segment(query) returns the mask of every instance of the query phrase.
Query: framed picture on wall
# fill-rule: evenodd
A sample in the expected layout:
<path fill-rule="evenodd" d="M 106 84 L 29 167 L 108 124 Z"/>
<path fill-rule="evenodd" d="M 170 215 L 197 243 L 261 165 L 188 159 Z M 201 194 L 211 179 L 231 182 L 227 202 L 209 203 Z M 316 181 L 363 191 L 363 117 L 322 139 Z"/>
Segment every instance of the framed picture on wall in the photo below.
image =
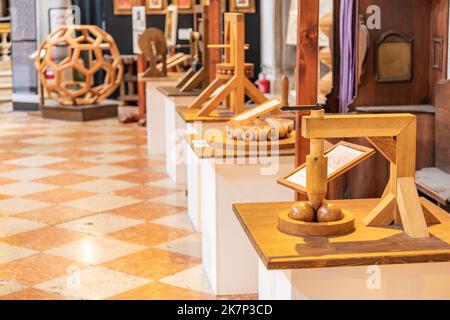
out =
<path fill-rule="evenodd" d="M 166 14 L 165 31 L 165 36 L 168 46 L 173 47 L 175 46 L 177 42 L 178 20 L 178 6 L 170 5 L 167 8 Z"/>
<path fill-rule="evenodd" d="M 256 12 L 255 1 L 256 0 L 230 0 L 230 10 L 231 12 L 248 13 L 253 14 Z"/>
<path fill-rule="evenodd" d="M 150 14 L 164 14 L 167 7 L 167 0 L 146 0 L 147 13 Z"/>
<path fill-rule="evenodd" d="M 184 13 L 191 13 L 193 12 L 193 8 L 195 4 L 195 0 L 173 0 L 172 3 L 172 5 L 178 6 L 179 12 Z"/>
<path fill-rule="evenodd" d="M 146 0 L 114 0 L 114 14 L 117 15 L 131 15 L 133 6 L 145 6 L 146 4 Z"/>

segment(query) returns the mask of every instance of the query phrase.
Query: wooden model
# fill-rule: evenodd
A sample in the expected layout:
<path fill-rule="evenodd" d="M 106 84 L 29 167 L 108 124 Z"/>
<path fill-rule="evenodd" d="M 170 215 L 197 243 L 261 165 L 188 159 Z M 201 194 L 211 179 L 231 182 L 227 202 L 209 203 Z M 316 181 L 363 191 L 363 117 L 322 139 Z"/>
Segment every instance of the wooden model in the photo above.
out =
<path fill-rule="evenodd" d="M 426 208 L 422 207 L 415 184 L 416 126 L 416 117 L 410 114 L 382 114 L 349 116 L 345 115 L 335 115 L 325 116 L 321 107 L 297 107 L 296 110 L 311 110 L 311 116 L 302 118 L 302 136 L 310 141 L 310 154 L 307 158 L 307 194 L 310 202 L 300 203 L 294 206 L 288 216 L 284 214 L 280 215 L 279 226 L 284 232 L 300 235 L 338 235 L 349 232 L 354 226 L 354 220 L 351 213 L 327 204 L 325 198 L 327 194 L 328 160 L 324 153 L 324 139 L 365 137 L 391 164 L 391 176 L 381 201 L 378 205 L 364 220 L 364 224 L 371 227 L 385 227 L 394 224 L 403 227 L 405 233 L 412 238 L 429 238 L 427 225 L 440 223 Z"/>
<path fill-rule="evenodd" d="M 191 92 L 195 89 L 203 89 L 207 87 L 210 81 L 209 66 L 209 52 L 208 48 L 209 32 L 209 21 L 208 6 L 196 5 L 194 8 L 194 30 L 192 33 L 190 38 L 191 50 L 192 65 L 190 69 L 177 85 L 181 92 Z"/>
<path fill-rule="evenodd" d="M 221 48 L 225 49 L 225 59 L 223 63 L 217 65 L 216 79 L 212 82 L 194 102 L 190 107 L 200 109 L 198 113 L 198 117 L 208 116 L 224 102 L 232 113 L 237 114 L 244 112 L 245 108 L 245 95 L 249 96 L 256 104 L 262 104 L 268 100 L 256 87 L 249 79 L 253 77 L 254 64 L 245 63 L 245 51 L 248 47 L 245 43 L 245 18 L 243 14 L 233 13 L 225 13 L 225 44 L 221 45 L 209 45 L 208 48 Z"/>
<path fill-rule="evenodd" d="M 77 26 L 63 26 L 52 33 L 40 45 L 35 63 L 42 86 L 49 96 L 63 105 L 76 106 L 97 104 L 111 95 L 121 83 L 123 72 L 123 66 L 120 54 L 114 39 L 107 33 L 96 26 L 88 25 L 79 25 Z M 59 62 L 53 60 L 55 56 L 54 52 L 58 46 L 59 51 L 62 47 L 67 50 L 66 58 Z M 104 73 L 103 82 L 99 85 L 95 85 L 95 75 Z M 55 79 L 47 79 L 46 75 L 48 70 L 53 70 Z M 104 55 L 109 55 L 110 59 L 106 60 Z"/>
<path fill-rule="evenodd" d="M 142 52 L 149 62 L 149 68 L 144 72 L 143 77 L 146 78 L 167 77 L 167 48 L 166 39 L 164 33 L 160 30 L 156 28 L 149 28 L 142 34 L 139 40 L 139 45 Z M 158 61 L 162 61 L 160 66 L 158 69 Z"/>

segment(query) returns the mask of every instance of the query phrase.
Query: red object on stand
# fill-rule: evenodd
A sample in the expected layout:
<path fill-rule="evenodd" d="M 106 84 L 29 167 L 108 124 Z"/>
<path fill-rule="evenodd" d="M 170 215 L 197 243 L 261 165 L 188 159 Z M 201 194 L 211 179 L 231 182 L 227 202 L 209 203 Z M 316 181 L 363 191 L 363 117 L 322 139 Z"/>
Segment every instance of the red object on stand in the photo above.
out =
<path fill-rule="evenodd" d="M 271 92 L 271 83 L 269 79 L 267 79 L 266 75 L 263 74 L 259 81 L 258 82 L 258 86 L 260 91 L 265 94 L 270 94 Z"/>

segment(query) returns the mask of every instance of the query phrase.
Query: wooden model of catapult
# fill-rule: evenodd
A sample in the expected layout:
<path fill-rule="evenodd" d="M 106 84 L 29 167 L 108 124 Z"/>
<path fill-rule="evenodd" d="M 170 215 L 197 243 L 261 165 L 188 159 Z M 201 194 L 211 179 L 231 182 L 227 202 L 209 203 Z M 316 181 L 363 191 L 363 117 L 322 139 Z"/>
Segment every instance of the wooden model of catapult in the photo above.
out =
<path fill-rule="evenodd" d="M 208 6 L 200 5 L 196 5 L 193 12 L 194 26 L 194 30 L 191 34 L 190 39 L 190 47 L 192 61 L 192 65 L 185 75 L 176 86 L 181 92 L 191 92 L 196 89 L 203 89 L 207 87 L 210 81 L 209 66 L 209 52 L 208 48 L 209 32 L 209 21 Z"/>
<path fill-rule="evenodd" d="M 253 77 L 254 64 L 245 63 L 245 50 L 249 48 L 245 43 L 245 18 L 243 14 L 235 13 L 225 13 L 225 44 L 213 45 L 208 45 L 208 48 L 221 48 L 225 49 L 225 55 L 224 62 L 217 65 L 217 74 L 216 78 L 191 105 L 189 109 L 200 109 L 197 117 L 208 116 L 224 102 L 230 111 L 234 114 L 239 114 L 245 111 L 245 96 L 250 97 L 256 104 L 260 104 L 264 103 L 268 100 L 249 79 Z"/>
<path fill-rule="evenodd" d="M 311 115 L 302 119 L 302 136 L 310 140 L 311 152 L 307 159 L 307 194 L 310 202 L 297 205 L 297 213 L 306 214 L 300 210 L 316 210 L 325 204 L 328 187 L 327 173 L 328 159 L 324 151 L 324 140 L 334 138 L 350 138 L 365 137 L 384 157 L 390 161 L 390 179 L 380 202 L 363 221 L 366 226 L 373 227 L 402 226 L 405 233 L 412 238 L 422 239 L 430 237 L 427 224 L 440 224 L 439 220 L 421 204 L 415 183 L 416 136 L 417 126 L 416 117 L 410 114 L 340 115 L 325 115 L 321 106 L 290 107 L 284 110 L 311 110 Z M 342 220 L 323 223 L 298 221 L 293 219 L 286 213 L 279 215 L 279 229 L 284 232 L 300 236 L 334 236 L 352 232 L 356 229 L 353 214 L 344 210 Z"/>

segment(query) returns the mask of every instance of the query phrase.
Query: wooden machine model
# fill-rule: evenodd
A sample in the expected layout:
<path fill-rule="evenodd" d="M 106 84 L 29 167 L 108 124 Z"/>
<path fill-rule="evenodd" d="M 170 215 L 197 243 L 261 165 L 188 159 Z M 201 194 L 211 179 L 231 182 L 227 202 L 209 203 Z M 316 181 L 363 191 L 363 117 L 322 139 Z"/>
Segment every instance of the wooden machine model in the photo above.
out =
<path fill-rule="evenodd" d="M 123 66 L 119 51 L 113 37 L 96 26 L 86 25 L 78 25 L 76 26 L 62 26 L 48 36 L 41 44 L 35 61 L 35 65 L 43 88 L 51 98 L 66 106 L 72 106 L 95 105 L 109 97 L 120 85 L 123 74 Z M 54 61 L 56 49 L 60 51 L 67 49 L 67 53 L 62 61 L 58 62 Z M 103 81 L 99 86 L 95 84 L 96 74 L 104 74 Z M 54 77 L 48 77 L 49 70 L 54 73 Z M 110 55 L 110 59 L 105 59 L 106 54 Z"/>
<path fill-rule="evenodd" d="M 177 85 L 177 88 L 182 92 L 191 92 L 196 89 L 203 89 L 207 87 L 210 81 L 209 68 L 209 52 L 208 48 L 209 32 L 209 21 L 208 6 L 196 5 L 194 8 L 193 16 L 194 22 L 194 30 L 191 34 L 190 39 L 190 49 L 192 61 L 192 65 L 191 67 Z"/>
<path fill-rule="evenodd" d="M 149 62 L 149 68 L 144 72 L 143 76 L 144 78 L 167 77 L 167 46 L 165 37 L 164 33 L 160 30 L 156 28 L 150 28 L 146 29 L 139 39 L 139 45 L 142 52 L 146 58 Z M 158 69 L 158 61 L 162 61 L 160 66 Z"/>
<path fill-rule="evenodd" d="M 289 212 L 282 213 L 279 217 L 279 229 L 286 233 L 301 236 L 333 236 L 346 234 L 355 231 L 355 223 L 353 214 L 345 210 L 345 204 L 340 208 L 326 202 L 328 178 L 328 159 L 324 151 L 324 140 L 335 138 L 350 138 L 365 137 L 391 164 L 390 179 L 381 201 L 365 219 L 364 224 L 370 227 L 386 227 L 392 225 L 403 226 L 404 232 L 413 239 L 429 238 L 427 224 L 440 224 L 439 220 L 421 204 L 415 184 L 416 126 L 416 117 L 409 114 L 339 115 L 325 115 L 321 106 L 311 106 L 307 107 L 295 107 L 290 110 L 311 110 L 311 116 L 303 117 L 302 124 L 302 136 L 310 140 L 311 152 L 307 159 L 306 188 L 309 202 L 301 202 L 294 205 Z"/>
<path fill-rule="evenodd" d="M 208 116 L 224 102 L 232 114 L 241 114 L 245 109 L 245 98 L 246 94 L 250 98 L 257 104 L 263 104 L 268 100 L 256 87 L 249 79 L 253 77 L 254 65 L 249 63 L 245 63 L 245 50 L 249 48 L 245 43 L 245 20 L 243 14 L 235 13 L 225 13 L 225 44 L 219 45 L 209 45 L 208 48 L 221 48 L 225 49 L 225 58 L 224 62 L 217 65 L 217 74 L 216 78 L 193 103 L 190 107 L 192 109 L 200 109 L 197 117 Z"/>

